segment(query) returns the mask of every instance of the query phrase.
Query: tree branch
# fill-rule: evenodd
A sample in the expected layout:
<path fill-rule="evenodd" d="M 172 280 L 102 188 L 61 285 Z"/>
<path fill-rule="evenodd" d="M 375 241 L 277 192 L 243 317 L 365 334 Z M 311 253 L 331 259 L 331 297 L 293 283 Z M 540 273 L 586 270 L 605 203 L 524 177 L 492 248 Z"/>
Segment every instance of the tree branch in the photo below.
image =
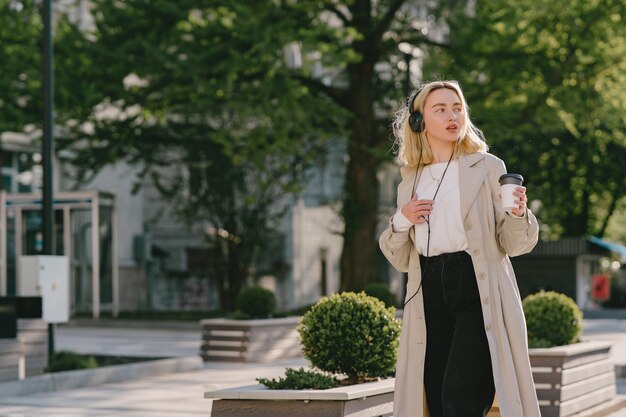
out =
<path fill-rule="evenodd" d="M 444 49 L 448 49 L 452 46 L 448 43 L 442 43 L 421 35 L 417 35 L 415 36 L 407 36 L 398 38 L 397 41 L 398 44 L 405 42 L 412 44 L 424 44 L 439 47 Z"/>
<path fill-rule="evenodd" d="M 384 33 L 389 27 L 394 18 L 396 13 L 405 2 L 407 0 L 393 0 L 384 16 L 380 19 L 373 32 L 373 38 L 378 45 L 382 39 Z"/>
<path fill-rule="evenodd" d="M 335 5 L 337 4 L 330 4 L 330 3 L 325 6 L 325 9 L 331 12 L 339 18 L 347 28 L 352 23 L 350 18 Z"/>
<path fill-rule="evenodd" d="M 611 193 L 610 199 L 611 197 L 611 201 L 608 208 L 608 211 L 597 234 L 598 237 L 603 238 L 606 232 L 607 227 L 608 229 L 608 224 L 610 219 L 615 211 L 617 204 L 618 198 L 612 194 Z"/>
<path fill-rule="evenodd" d="M 319 81 L 319 80 L 304 76 L 298 73 L 292 72 L 292 77 L 305 85 L 310 88 L 314 90 L 324 94 L 334 101 L 335 103 L 344 108 L 350 110 L 350 103 L 349 103 L 347 91 L 332 86 L 328 86 Z"/>

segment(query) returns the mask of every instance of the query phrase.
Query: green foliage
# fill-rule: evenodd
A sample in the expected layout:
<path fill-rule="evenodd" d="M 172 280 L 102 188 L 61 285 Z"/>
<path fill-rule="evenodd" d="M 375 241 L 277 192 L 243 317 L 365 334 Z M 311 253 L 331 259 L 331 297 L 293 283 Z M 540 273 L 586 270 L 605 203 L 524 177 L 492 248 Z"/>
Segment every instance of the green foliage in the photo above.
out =
<path fill-rule="evenodd" d="M 553 343 L 548 340 L 544 339 L 534 339 L 534 338 L 528 340 L 528 344 L 529 348 L 548 348 L 556 345 L 553 344 Z"/>
<path fill-rule="evenodd" d="M 252 286 L 241 290 L 237 297 L 236 302 L 237 309 L 243 313 L 249 318 L 268 318 L 275 312 L 276 306 L 276 299 L 274 294 L 269 290 L 259 286 Z"/>
<path fill-rule="evenodd" d="M 0 134 L 6 131 L 22 132 L 28 124 L 39 124 L 42 116 L 43 101 L 41 93 L 42 83 L 41 69 L 42 65 L 41 52 L 42 22 L 39 8 L 40 2 L 29 0 L 16 1 L 8 0 L 0 0 L 0 60 L 2 67 L 0 71 Z"/>
<path fill-rule="evenodd" d="M 66 351 L 61 351 L 53 353 L 45 372 L 56 372 L 77 370 L 126 364 L 154 360 L 154 358 L 138 357 L 99 355 L 84 355 Z"/>
<path fill-rule="evenodd" d="M 93 356 L 86 356 L 67 351 L 60 351 L 54 353 L 49 359 L 48 366 L 45 372 L 56 372 L 72 370 L 95 368 L 99 366 L 96 360 Z"/>
<path fill-rule="evenodd" d="M 610 217 L 610 221 L 608 223 L 606 232 L 603 236 L 604 239 L 614 242 L 624 244 L 626 243 L 626 197 L 622 197 L 616 204 L 614 215 Z"/>
<path fill-rule="evenodd" d="M 234 299 L 249 266 L 261 258 L 266 231 L 275 229 L 274 218 L 282 215 L 274 206 L 287 200 L 283 195 L 301 189 L 308 167 L 316 164 L 330 141 L 350 141 L 347 188 L 344 202 L 346 251 L 341 275 L 348 289 L 362 288 L 375 278 L 375 245 L 364 245 L 363 241 L 375 241 L 377 186 L 376 172 L 381 161 L 389 159 L 388 117 L 405 91 L 406 72 L 399 66 L 403 58 L 396 41 L 415 32 L 413 7 L 422 3 L 412 0 L 383 0 L 375 2 L 288 2 L 268 0 L 191 1 L 94 0 L 90 3 L 95 19 L 95 30 L 79 38 L 74 30 L 65 30 L 57 48 L 63 64 L 59 77 L 74 80 L 78 87 L 61 99 L 67 111 L 59 116 L 68 123 L 57 145 L 77 166 L 77 178 L 86 181 L 105 166 L 120 160 L 143 167 L 138 183 L 153 181 L 191 224 L 207 223 L 224 230 L 239 242 L 223 250 L 226 265 L 214 274 L 224 277 L 221 290 Z M 173 171 L 161 172 L 161 166 L 173 167 Z"/>
<path fill-rule="evenodd" d="M 350 291 L 323 298 L 301 318 L 298 328 L 304 355 L 314 367 L 326 372 L 346 374 L 351 382 L 360 381 L 368 377 L 385 377 L 394 373 L 400 332 L 400 321 L 395 318 L 395 307 L 385 308 L 383 302 L 362 292 L 357 294 Z"/>
<path fill-rule="evenodd" d="M 563 294 L 551 291 L 547 292 L 541 292 L 529 295 L 523 301 L 523 307 L 528 331 L 529 347 L 543 347 L 560 346 L 578 342 L 582 331 L 582 314 L 575 301 Z"/>
<path fill-rule="evenodd" d="M 337 380 L 331 376 L 314 371 L 308 371 L 301 368 L 297 370 L 290 368 L 286 369 L 285 377 L 280 377 L 276 379 L 257 378 L 257 381 L 270 389 L 290 389 L 294 390 L 311 389 L 327 389 L 335 387 L 339 384 Z"/>
<path fill-rule="evenodd" d="M 619 0 L 603 2 L 582 0 L 477 1 L 470 15 L 462 1 L 448 13 L 450 33 L 446 48 L 431 48 L 424 72 L 427 79 L 437 75 L 460 80 L 466 93 L 474 119 L 484 131 L 492 150 L 506 161 L 509 170 L 522 173 L 526 179 L 530 199 L 540 202 L 537 213 L 542 220 L 542 230 L 545 237 L 596 235 L 602 236 L 606 232 L 609 219 L 618 211 L 616 205 L 626 194 L 626 135 L 624 129 L 626 106 L 626 62 L 623 58 L 626 53 L 626 2 Z"/>
<path fill-rule="evenodd" d="M 179 217 L 190 226 L 211 225 L 210 242 L 214 249 L 213 275 L 217 277 L 221 309 L 234 310 L 235 299 L 252 266 L 262 262 L 272 265 L 278 264 L 280 250 L 274 251 L 269 242 L 281 240 L 276 229 L 290 199 L 285 196 L 301 189 L 307 168 L 318 161 L 330 139 L 342 134 L 346 112 L 334 106 L 331 111 L 328 97 L 310 90 L 292 74 L 285 55 L 284 47 L 297 38 L 299 22 L 288 18 L 277 2 L 266 0 L 252 2 L 240 0 L 199 3 L 195 1 L 94 0 L 90 3 L 96 26 L 92 33 L 83 33 L 71 27 L 63 29 L 57 50 L 63 70 L 58 77 L 73 79 L 82 88 L 62 97 L 64 111 L 59 115 L 66 125 L 57 141 L 58 148 L 74 166 L 77 184 L 88 181 L 105 166 L 122 161 L 141 168 L 135 184 L 153 184 Z M 270 273 L 281 274 L 280 267 L 275 267 Z"/>
<path fill-rule="evenodd" d="M 374 282 L 366 285 L 364 291 L 367 295 L 372 296 L 378 299 L 384 303 L 386 307 L 390 307 L 395 305 L 395 301 L 393 295 L 389 289 L 388 285 L 384 283 L 380 282 Z"/>

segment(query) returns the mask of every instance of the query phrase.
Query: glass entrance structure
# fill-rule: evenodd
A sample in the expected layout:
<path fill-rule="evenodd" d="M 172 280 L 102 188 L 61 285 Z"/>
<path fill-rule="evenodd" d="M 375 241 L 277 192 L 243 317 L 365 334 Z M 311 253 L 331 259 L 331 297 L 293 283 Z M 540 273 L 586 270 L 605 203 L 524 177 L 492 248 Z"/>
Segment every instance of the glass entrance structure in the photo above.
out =
<path fill-rule="evenodd" d="M 71 315 L 90 313 L 93 318 L 99 318 L 101 311 L 111 312 L 113 316 L 117 316 L 119 309 L 119 290 L 117 255 L 117 217 L 114 194 L 100 191 L 80 191 L 54 193 L 54 221 L 53 254 L 68 256 L 70 264 L 70 307 Z M 42 254 L 43 247 L 42 200 L 41 194 L 8 194 L 4 191 L 0 191 L 0 295 L 15 295 L 19 286 L 19 258 L 23 255 L 35 255 Z"/>

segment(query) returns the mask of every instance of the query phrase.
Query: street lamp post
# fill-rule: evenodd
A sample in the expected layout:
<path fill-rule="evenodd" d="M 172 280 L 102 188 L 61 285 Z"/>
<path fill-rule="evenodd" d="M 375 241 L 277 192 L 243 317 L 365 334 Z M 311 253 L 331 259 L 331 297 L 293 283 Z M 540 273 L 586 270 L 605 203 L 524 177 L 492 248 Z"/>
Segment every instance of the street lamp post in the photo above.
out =
<path fill-rule="evenodd" d="M 53 199 L 52 178 L 53 136 L 53 99 L 54 95 L 53 72 L 53 48 L 52 29 L 51 0 L 43 0 L 42 8 L 43 22 L 43 94 L 44 101 L 43 134 L 42 154 L 43 158 L 43 196 L 42 209 L 43 231 L 43 255 L 54 255 L 53 240 Z M 54 324 L 49 323 L 48 328 L 49 344 L 48 349 L 50 357 L 54 352 Z"/>

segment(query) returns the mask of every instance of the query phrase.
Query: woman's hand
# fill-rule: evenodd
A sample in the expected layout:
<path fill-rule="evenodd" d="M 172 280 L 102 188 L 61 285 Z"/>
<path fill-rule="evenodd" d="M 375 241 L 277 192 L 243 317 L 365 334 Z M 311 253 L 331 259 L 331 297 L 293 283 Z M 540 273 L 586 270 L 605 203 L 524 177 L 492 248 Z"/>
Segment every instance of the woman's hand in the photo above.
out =
<path fill-rule="evenodd" d="M 526 212 L 527 204 L 526 187 L 518 186 L 512 194 L 518 198 L 514 201 L 519 207 L 511 209 L 511 213 L 519 217 L 524 217 Z"/>
<path fill-rule="evenodd" d="M 415 194 L 408 203 L 404 205 L 401 210 L 402 214 L 413 224 L 421 224 L 426 221 L 426 217 L 430 215 L 433 205 L 433 200 L 417 200 L 417 196 Z"/>

